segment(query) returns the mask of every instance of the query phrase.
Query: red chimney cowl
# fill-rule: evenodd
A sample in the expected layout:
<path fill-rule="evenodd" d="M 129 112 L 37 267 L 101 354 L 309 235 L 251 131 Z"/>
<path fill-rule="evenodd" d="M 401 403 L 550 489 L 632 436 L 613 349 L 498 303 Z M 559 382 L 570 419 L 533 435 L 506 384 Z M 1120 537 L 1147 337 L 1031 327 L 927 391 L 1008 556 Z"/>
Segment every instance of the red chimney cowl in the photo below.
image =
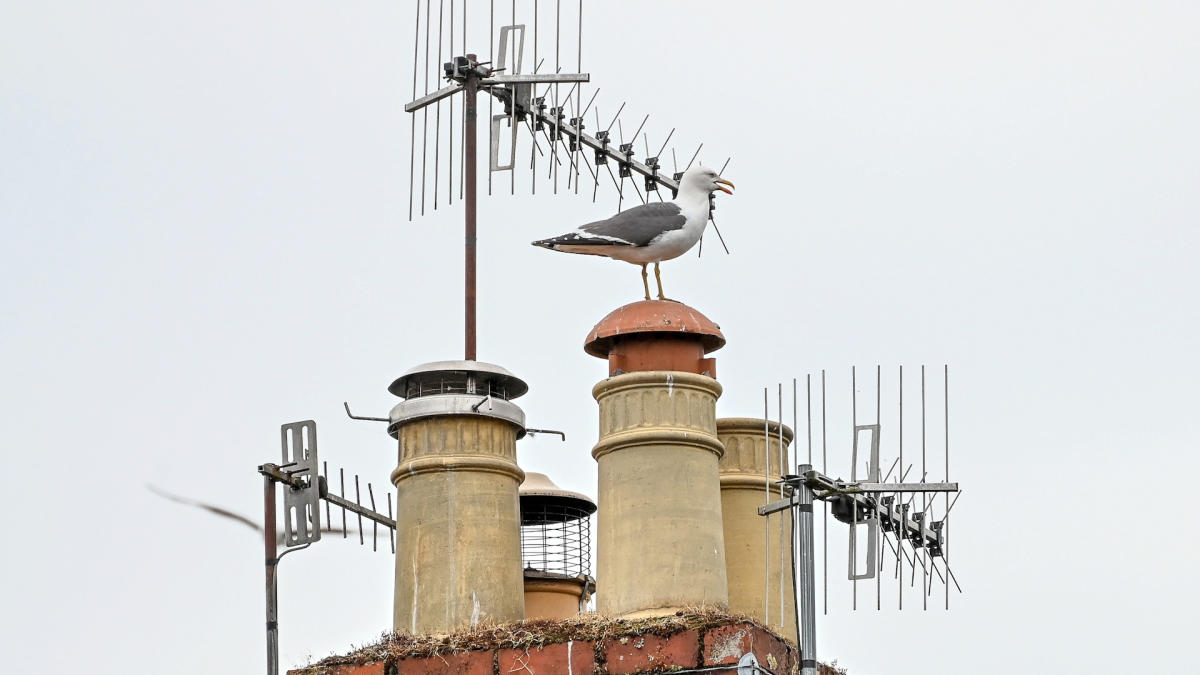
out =
<path fill-rule="evenodd" d="M 715 360 L 704 355 L 723 347 L 726 341 L 718 325 L 693 308 L 675 301 L 653 300 L 635 302 L 616 309 L 599 322 L 589 333 L 583 349 L 589 354 L 609 360 L 609 376 L 628 372 L 651 371 L 677 371 L 701 374 L 715 378 Z"/>

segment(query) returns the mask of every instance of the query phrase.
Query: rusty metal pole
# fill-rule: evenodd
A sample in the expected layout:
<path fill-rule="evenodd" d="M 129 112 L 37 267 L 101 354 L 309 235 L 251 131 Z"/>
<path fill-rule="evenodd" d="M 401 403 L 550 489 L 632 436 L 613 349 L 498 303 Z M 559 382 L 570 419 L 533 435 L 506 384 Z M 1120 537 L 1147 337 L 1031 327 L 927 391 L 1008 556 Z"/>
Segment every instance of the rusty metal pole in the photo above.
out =
<path fill-rule="evenodd" d="M 465 205 L 465 360 L 476 361 L 476 250 L 477 244 L 476 227 L 477 219 L 476 184 L 477 158 L 476 97 L 478 90 L 478 73 L 474 70 L 477 58 L 475 54 L 467 54 L 472 69 L 464 80 L 465 108 L 464 124 L 465 128 L 464 147 L 465 157 L 465 193 L 464 197 Z"/>
<path fill-rule="evenodd" d="M 277 612 L 278 608 L 276 572 L 278 562 L 276 536 L 276 490 L 275 483 L 271 477 L 264 475 L 264 526 L 266 613 L 267 653 L 267 675 L 279 675 L 278 648 L 278 627 Z"/>

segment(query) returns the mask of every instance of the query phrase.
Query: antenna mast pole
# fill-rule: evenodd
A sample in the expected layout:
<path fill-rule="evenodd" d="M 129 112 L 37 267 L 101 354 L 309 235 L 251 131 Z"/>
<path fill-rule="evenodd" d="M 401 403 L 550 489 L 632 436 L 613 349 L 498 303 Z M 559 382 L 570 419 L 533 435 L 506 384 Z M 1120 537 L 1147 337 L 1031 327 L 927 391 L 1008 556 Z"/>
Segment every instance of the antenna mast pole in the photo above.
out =
<path fill-rule="evenodd" d="M 678 183 L 657 175 L 657 171 L 631 159 L 631 153 L 621 153 L 582 133 L 582 112 L 574 126 L 564 126 L 562 108 L 552 108 L 553 118 L 544 113 L 543 96 L 533 100 L 534 86 L 587 83 L 591 77 L 585 73 L 521 73 L 521 52 L 524 42 L 524 24 L 502 27 L 497 62 L 480 62 L 474 53 L 454 56 L 442 65 L 442 78 L 448 85 L 415 99 L 404 106 L 405 112 L 415 113 L 461 92 L 465 95 L 463 124 L 461 178 L 462 198 L 464 202 L 464 350 L 466 361 L 477 361 L 477 273 L 478 95 L 480 91 L 500 99 L 505 104 L 506 114 L 491 117 L 489 171 L 511 170 L 515 167 L 516 129 L 519 124 L 527 122 L 537 144 L 537 131 L 549 127 L 555 131 L 546 138 L 553 145 L 564 142 L 563 135 L 572 138 L 578 152 L 580 142 L 594 149 L 603 147 L 605 153 L 646 176 L 650 176 L 674 189 Z M 511 129 L 510 159 L 505 163 L 499 160 L 499 123 L 506 118 Z M 434 208 L 437 208 L 437 166 L 439 131 L 435 129 L 435 175 Z M 415 177 L 415 123 L 411 146 L 410 174 Z M 427 179 L 423 163 L 421 170 L 422 215 L 424 211 L 424 193 Z M 416 55 L 419 51 L 414 47 L 414 96 L 416 92 Z M 426 30 L 426 67 L 429 63 L 428 51 L 430 39 Z M 413 201 L 410 197 L 409 220 L 413 212 Z M 418 43 L 420 34 L 418 1 Z M 446 186 L 453 192 L 452 182 Z M 463 27 L 465 43 L 465 16 Z"/>
<path fill-rule="evenodd" d="M 278 564 L 276 530 L 276 492 L 275 483 L 268 475 L 264 480 L 264 535 L 266 603 L 267 663 L 267 675 L 279 675 L 278 645 L 278 598 L 276 570 Z"/>
<path fill-rule="evenodd" d="M 465 307 L 465 361 L 477 361 L 476 337 L 477 329 L 476 319 L 477 201 L 476 187 L 477 177 L 477 95 L 480 76 L 473 66 L 467 73 L 463 81 L 463 89 L 465 96 L 464 179 L 465 187 L 465 287 L 464 291 Z M 467 58 L 472 65 L 476 62 L 476 54 L 468 54 Z"/>
<path fill-rule="evenodd" d="M 817 675 L 819 668 L 816 655 L 815 628 L 816 617 L 815 606 L 815 552 L 813 514 L 813 490 L 805 483 L 801 483 L 794 489 L 797 495 L 799 543 L 800 552 L 799 569 L 799 590 L 801 613 L 799 642 L 801 663 L 800 675 Z M 799 472 L 802 476 L 812 469 L 812 464 L 800 464 Z"/>

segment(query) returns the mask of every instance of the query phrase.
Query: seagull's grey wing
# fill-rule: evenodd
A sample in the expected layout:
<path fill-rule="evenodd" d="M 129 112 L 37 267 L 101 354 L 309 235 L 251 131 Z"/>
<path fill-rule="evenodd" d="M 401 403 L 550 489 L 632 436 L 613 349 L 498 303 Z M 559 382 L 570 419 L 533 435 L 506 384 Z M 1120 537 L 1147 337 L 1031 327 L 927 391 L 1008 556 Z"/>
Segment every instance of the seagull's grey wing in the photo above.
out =
<path fill-rule="evenodd" d="M 578 231 L 592 235 L 607 245 L 622 244 L 637 246 L 647 246 L 656 238 L 667 232 L 682 229 L 686 221 L 679 206 L 671 202 L 662 202 L 640 205 L 626 210 L 610 218 L 581 226 Z"/>

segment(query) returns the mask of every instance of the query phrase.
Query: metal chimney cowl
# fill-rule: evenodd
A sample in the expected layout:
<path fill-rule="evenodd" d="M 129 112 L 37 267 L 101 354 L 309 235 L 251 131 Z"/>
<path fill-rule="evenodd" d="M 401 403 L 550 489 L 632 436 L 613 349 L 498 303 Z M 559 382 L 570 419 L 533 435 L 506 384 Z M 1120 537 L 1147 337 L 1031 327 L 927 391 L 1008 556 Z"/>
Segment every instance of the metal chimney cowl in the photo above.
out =
<path fill-rule="evenodd" d="M 398 440 L 398 466 L 390 475 L 397 492 L 394 630 L 411 634 L 446 633 L 488 622 L 516 621 L 524 618 L 518 489 L 525 476 L 516 461 L 516 440 L 524 434 L 524 412 L 510 400 L 528 392 L 527 384 L 502 367 L 474 361 L 442 361 L 419 366 L 403 374 L 388 389 L 405 399 L 391 410 L 388 432 Z"/>
<path fill-rule="evenodd" d="M 597 608 L 600 613 L 625 616 L 669 615 L 684 608 L 729 606 L 722 519 L 718 462 L 724 451 L 716 432 L 715 405 L 723 387 L 714 379 L 715 361 L 704 356 L 725 343 L 718 326 L 695 309 L 674 301 L 639 301 L 613 311 L 590 332 L 584 351 L 609 361 L 609 377 L 592 388 L 600 413 L 600 437 L 592 453 L 598 464 Z"/>
<path fill-rule="evenodd" d="M 530 471 L 520 489 L 522 528 L 521 537 L 526 619 L 564 619 L 585 612 L 588 601 L 596 589 L 595 579 L 591 575 L 591 516 L 597 509 L 595 502 L 585 495 L 560 488 L 546 474 Z"/>

